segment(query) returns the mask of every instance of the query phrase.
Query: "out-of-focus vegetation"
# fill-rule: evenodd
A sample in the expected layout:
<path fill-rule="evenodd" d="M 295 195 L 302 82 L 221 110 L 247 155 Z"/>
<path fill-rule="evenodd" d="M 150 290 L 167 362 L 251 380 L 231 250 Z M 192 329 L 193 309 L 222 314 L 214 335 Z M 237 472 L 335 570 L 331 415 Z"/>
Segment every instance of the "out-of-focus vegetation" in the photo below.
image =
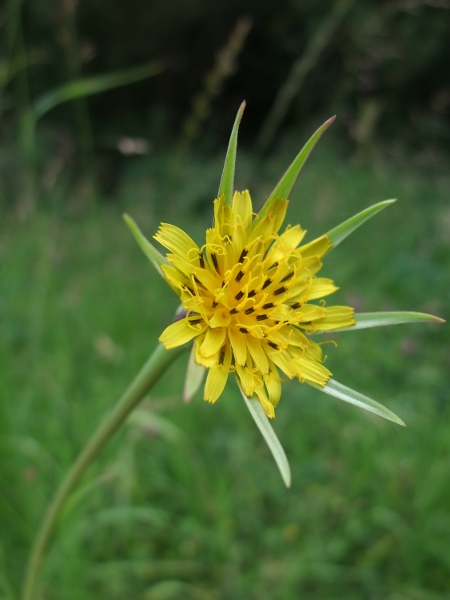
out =
<path fill-rule="evenodd" d="M 178 302 L 138 249 L 120 217 L 125 210 L 134 216 L 150 237 L 162 220 L 183 226 L 198 242 L 210 224 L 227 139 L 238 105 L 247 99 L 236 178 L 238 189 L 249 188 L 256 206 L 263 201 L 302 143 L 326 117 L 338 112 L 338 119 L 312 155 L 291 198 L 288 221 L 308 228 L 310 240 L 372 203 L 395 196 L 400 200 L 327 256 L 325 272 L 342 287 L 337 300 L 363 311 L 403 309 L 428 312 L 449 318 L 450 228 L 448 158 L 450 89 L 448 44 L 450 5 L 446 0 L 304 2 L 108 1 L 24 2 L 9 0 L 0 9 L 0 373 L 0 600 L 17 600 L 27 554 L 46 505 L 80 448 L 152 351 L 157 337 L 171 319 Z M 293 381 L 285 386 L 274 425 L 293 467 L 293 489 L 287 492 L 232 382 L 215 407 L 205 404 L 199 395 L 189 407 L 180 402 L 186 358 L 179 360 L 92 466 L 67 508 L 45 561 L 39 597 L 45 600 L 170 600 L 303 599 L 310 600 L 447 600 L 450 587 L 450 535 L 448 459 L 450 453 L 449 350 L 446 328 L 417 325 L 336 335 L 339 347 L 329 346 L 327 365 L 339 380 L 382 401 L 408 422 L 405 430 L 341 404 Z"/>
<path fill-rule="evenodd" d="M 338 379 L 384 402 L 407 422 L 406 430 L 335 401 L 298 382 L 286 383 L 274 425 L 293 467 L 293 488 L 285 490 L 272 459 L 232 381 L 214 407 L 203 402 L 200 393 L 190 406 L 180 400 L 187 356 L 180 359 L 96 461 L 67 508 L 46 560 L 40 597 L 50 600 L 118 599 L 276 599 L 377 600 L 445 600 L 448 596 L 450 531 L 448 461 L 450 451 L 448 387 L 449 339 L 442 327 L 417 325 L 334 335 L 339 348 L 329 347 L 327 364 Z M 119 216 L 123 209 L 136 217 L 150 236 L 162 218 L 182 226 L 198 241 L 211 221 L 211 201 L 194 205 L 194 200 L 215 194 L 221 163 L 186 159 L 172 179 L 173 158 L 161 156 L 156 166 L 149 160 L 128 176 L 117 205 L 101 206 L 96 215 L 67 219 L 56 209 L 12 228 L 13 218 L 3 220 L 0 245 L 2 330 L 0 349 L 1 440 L 0 499 L 1 542 L 0 597 L 13 600 L 22 575 L 29 544 L 51 494 L 90 433 L 146 359 L 177 306 L 177 300 L 140 251 Z M 436 173 L 425 175 L 387 165 L 350 167 L 331 150 L 332 137 L 324 139 L 309 161 L 291 199 L 289 222 L 301 222 L 309 231 L 309 240 L 378 199 L 396 194 L 401 200 L 371 221 L 327 257 L 324 272 L 342 287 L 336 300 L 363 310 L 415 309 L 448 316 L 450 254 L 448 250 L 448 178 Z M 266 194 L 294 152 L 291 146 L 261 169 L 251 156 L 240 153 L 237 181 L 249 182 L 255 202 Z"/>
<path fill-rule="evenodd" d="M 378 142 L 433 156 L 449 147 L 450 90 L 448 41 L 450 30 L 450 3 L 446 0 L 346 0 L 319 2 L 284 0 L 274 3 L 251 0 L 209 2 L 202 0 L 165 2 L 65 0 L 57 3 L 10 0 L 1 8 L 0 85 L 0 163 L 2 204 L 18 202 L 24 213 L 35 202 L 38 184 L 41 203 L 56 180 L 71 175 L 81 185 L 80 193 L 89 196 L 117 190 L 122 166 L 132 155 L 174 146 L 210 152 L 223 146 L 229 133 L 229 125 L 241 101 L 246 98 L 249 108 L 241 141 L 252 139 L 259 150 L 270 151 L 285 131 L 302 130 L 307 122 L 318 122 L 335 113 L 340 117 L 336 127 L 358 148 L 366 148 Z M 155 67 L 136 83 L 127 85 L 111 76 L 149 65 Z M 109 84 L 109 91 L 92 96 L 91 77 Z M 49 95 L 66 90 L 51 112 L 42 115 L 42 104 L 48 108 Z M 76 82 L 77 100 L 61 102 L 71 97 L 64 86 Z"/>

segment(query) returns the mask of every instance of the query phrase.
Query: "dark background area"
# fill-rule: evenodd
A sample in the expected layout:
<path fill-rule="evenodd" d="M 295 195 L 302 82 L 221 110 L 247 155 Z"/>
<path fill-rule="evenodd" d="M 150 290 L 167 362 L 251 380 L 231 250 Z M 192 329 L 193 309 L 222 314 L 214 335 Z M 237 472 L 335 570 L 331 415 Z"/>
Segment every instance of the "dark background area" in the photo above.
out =
<path fill-rule="evenodd" d="M 337 113 L 336 134 L 345 140 L 349 154 L 359 147 L 383 146 L 430 157 L 449 152 L 450 70 L 450 3 L 446 0 L 351 1 L 323 2 L 285 0 L 263 3 L 252 0 L 212 2 L 197 0 L 165 2 L 87 0 L 31 3 L 12 0 L 2 8 L 2 50 L 3 75 L 0 166 L 10 186 L 3 184 L 4 195 L 11 198 L 19 196 L 24 162 L 42 177 L 49 160 L 59 155 L 62 173 L 75 173 L 100 180 L 100 191 L 109 193 L 119 181 L 113 172 L 121 155 L 183 147 L 194 152 L 220 151 L 227 141 L 230 124 L 243 98 L 249 105 L 240 142 L 267 154 L 285 133 L 292 134 Z M 26 118 L 44 96 L 74 80 L 82 84 L 91 77 L 103 77 L 155 61 L 158 74 L 128 85 L 110 85 L 108 90 L 94 95 L 81 93 L 74 102 L 59 102 L 53 109 L 34 121 L 34 141 L 28 138 Z M 138 138 L 144 144 L 124 151 L 119 141 L 129 137 Z M 274 121 L 273 106 L 284 104 Z M 268 122 L 272 127 L 271 135 L 263 139 Z M 101 161 L 94 167 L 87 166 L 93 159 Z"/>

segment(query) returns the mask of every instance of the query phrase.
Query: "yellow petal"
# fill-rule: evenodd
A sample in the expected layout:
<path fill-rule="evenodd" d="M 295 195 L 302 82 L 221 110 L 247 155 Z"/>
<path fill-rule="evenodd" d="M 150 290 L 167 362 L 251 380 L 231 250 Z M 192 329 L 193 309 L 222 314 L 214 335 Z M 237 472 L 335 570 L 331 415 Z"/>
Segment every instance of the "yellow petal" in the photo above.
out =
<path fill-rule="evenodd" d="M 251 369 L 246 366 L 236 364 L 236 375 L 240 382 L 242 389 L 247 397 L 251 397 L 255 392 L 255 385 L 256 383 L 254 374 Z"/>
<path fill-rule="evenodd" d="M 269 363 L 266 352 L 264 350 L 260 341 L 249 334 L 246 338 L 247 348 L 255 364 L 259 370 L 263 373 L 267 373 L 269 369 Z"/>
<path fill-rule="evenodd" d="M 281 384 L 281 380 L 275 365 L 273 367 L 268 374 L 264 376 L 264 380 L 268 393 L 270 402 L 275 406 L 277 405 L 280 399 L 281 395 L 282 388 Z"/>
<path fill-rule="evenodd" d="M 199 254 L 199 248 L 188 234 L 187 234 L 181 229 L 173 225 L 162 222 L 157 233 L 154 237 L 158 242 L 169 250 L 182 257 L 184 256 L 187 260 L 191 261 L 198 260 Z"/>
<path fill-rule="evenodd" d="M 231 361 L 231 351 L 227 344 L 223 351 L 223 364 L 218 364 L 210 368 L 208 374 L 205 385 L 204 394 L 204 400 L 213 403 L 216 401 L 221 394 L 226 384 L 230 369 Z"/>
<path fill-rule="evenodd" d="M 199 335 L 205 330 L 206 326 L 204 323 L 190 324 L 187 317 L 183 319 L 175 322 L 170 325 L 164 330 L 159 339 L 159 341 L 163 344 L 165 348 L 169 349 L 177 347 L 186 343 L 195 337 Z"/>
<path fill-rule="evenodd" d="M 206 357 L 200 354 L 200 349 L 204 340 L 206 332 L 195 339 L 195 360 L 198 364 L 203 366 L 206 368 L 210 368 L 217 365 L 218 360 L 217 355 L 213 355 L 208 357 Z"/>
<path fill-rule="evenodd" d="M 259 386 L 254 390 L 263 408 L 265 413 L 268 418 L 274 418 L 275 416 L 274 406 L 270 400 L 268 399 L 265 391 L 263 386 Z"/>
<path fill-rule="evenodd" d="M 235 225 L 241 225 L 246 233 L 249 231 L 252 220 L 252 202 L 248 190 L 241 192 L 235 192 L 233 198 L 232 203 L 233 221 Z"/>
<path fill-rule="evenodd" d="M 235 361 L 237 365 L 245 365 L 247 358 L 246 335 L 238 330 L 236 327 L 231 326 L 229 329 L 229 337 Z"/>
<path fill-rule="evenodd" d="M 214 311 L 212 318 L 210 319 L 209 323 L 212 328 L 222 327 L 226 327 L 230 324 L 231 318 L 230 314 L 228 310 L 224 308 L 216 307 Z"/>
<path fill-rule="evenodd" d="M 313 256 L 317 256 L 321 257 L 332 248 L 332 244 L 329 238 L 325 235 L 320 237 L 299 248 L 301 255 L 305 258 Z"/>
<path fill-rule="evenodd" d="M 318 385 L 323 386 L 325 385 L 332 374 L 320 363 L 314 360 L 310 360 L 306 357 L 302 357 L 297 359 L 299 365 L 300 373 L 298 377 L 300 381 L 309 381 Z"/>
<path fill-rule="evenodd" d="M 277 197 L 274 201 L 269 211 L 264 216 L 262 219 L 255 219 L 250 237 L 250 240 L 253 240 L 260 236 L 264 240 L 266 240 L 268 244 L 272 242 L 270 236 L 277 233 L 283 222 L 285 217 L 288 204 L 288 200 L 279 198 Z"/>
<path fill-rule="evenodd" d="M 199 353 L 204 357 L 209 357 L 215 355 L 219 350 L 222 346 L 225 340 L 226 334 L 226 328 L 218 328 L 214 329 L 208 328 L 204 337 L 203 343 L 199 349 Z"/>
<path fill-rule="evenodd" d="M 285 232 L 276 240 L 267 257 L 269 265 L 287 258 L 298 245 L 305 235 L 306 231 L 302 230 L 298 224 L 296 226 L 287 228 Z"/>
<path fill-rule="evenodd" d="M 327 278 L 314 278 L 311 283 L 307 296 L 309 300 L 311 300 L 324 297 L 338 290 L 338 287 L 334 284 L 332 280 Z"/>
<path fill-rule="evenodd" d="M 287 377 L 291 379 L 294 377 L 298 376 L 299 370 L 297 363 L 292 358 L 286 351 L 276 350 L 268 350 L 268 355 L 273 362 Z"/>
<path fill-rule="evenodd" d="M 313 322 L 314 329 L 318 331 L 327 331 L 344 327 L 347 327 L 355 324 L 354 313 L 353 308 L 345 306 L 332 306 L 323 309 L 324 311 L 324 317 Z"/>

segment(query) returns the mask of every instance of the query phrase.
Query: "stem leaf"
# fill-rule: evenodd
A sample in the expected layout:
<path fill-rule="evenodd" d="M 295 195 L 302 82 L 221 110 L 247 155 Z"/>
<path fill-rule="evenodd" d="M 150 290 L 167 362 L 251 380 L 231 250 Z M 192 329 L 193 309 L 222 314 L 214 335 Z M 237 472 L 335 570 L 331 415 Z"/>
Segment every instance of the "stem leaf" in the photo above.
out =
<path fill-rule="evenodd" d="M 199 389 L 202 383 L 206 369 L 195 361 L 195 345 L 192 345 L 192 347 L 189 358 L 187 368 L 183 392 L 183 399 L 185 403 L 189 403 L 192 399 Z"/>
<path fill-rule="evenodd" d="M 234 188 L 234 181 L 235 167 L 237 148 L 238 133 L 240 122 L 246 105 L 245 100 L 239 107 L 231 134 L 227 151 L 220 183 L 218 195 L 220 196 L 223 194 L 225 198 L 225 204 L 231 204 Z"/>
<path fill-rule="evenodd" d="M 163 277 L 161 266 L 165 264 L 170 264 L 167 260 L 142 233 L 133 219 L 128 215 L 124 213 L 123 217 L 139 246 L 161 276 Z"/>
<path fill-rule="evenodd" d="M 363 313 L 355 314 L 354 317 L 356 322 L 355 325 L 350 326 L 339 329 L 335 329 L 336 332 L 370 328 L 407 323 L 425 322 L 432 323 L 442 323 L 446 321 L 438 317 L 424 313 L 408 311 L 393 311 L 391 312 L 383 312 Z"/>
<path fill-rule="evenodd" d="M 284 199 L 288 198 L 293 188 L 301 170 L 315 145 L 327 128 L 332 124 L 336 117 L 334 115 L 324 123 L 311 137 L 301 150 L 273 190 L 260 210 L 254 221 L 263 218 L 277 197 Z"/>
<path fill-rule="evenodd" d="M 366 221 L 379 212 L 396 201 L 394 198 L 389 200 L 383 201 L 367 208 L 345 221 L 331 230 L 326 235 L 331 241 L 334 247 L 336 246 Z"/>
<path fill-rule="evenodd" d="M 241 387 L 239 386 L 241 393 L 252 416 L 256 424 L 269 448 L 274 458 L 286 487 L 290 488 L 291 482 L 291 473 L 289 463 L 285 453 L 258 399 L 254 398 L 248 398 L 244 393 Z"/>
<path fill-rule="evenodd" d="M 366 410 L 400 425 L 405 426 L 405 423 L 394 413 L 376 401 L 340 383 L 333 379 L 329 379 L 327 383 L 324 387 L 312 384 L 308 384 L 319 390 L 332 396 Z"/>

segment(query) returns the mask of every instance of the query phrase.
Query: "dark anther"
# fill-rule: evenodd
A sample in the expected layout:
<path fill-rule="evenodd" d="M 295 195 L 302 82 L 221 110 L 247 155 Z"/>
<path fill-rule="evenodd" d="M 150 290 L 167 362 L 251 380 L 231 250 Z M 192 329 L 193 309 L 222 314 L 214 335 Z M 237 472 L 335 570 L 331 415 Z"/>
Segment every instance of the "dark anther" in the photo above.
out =
<path fill-rule="evenodd" d="M 244 272 L 240 270 L 236 276 L 235 278 L 236 282 L 240 282 L 240 281 L 244 275 Z"/>
<path fill-rule="evenodd" d="M 286 291 L 286 287 L 282 286 L 283 287 L 279 288 L 272 293 L 275 295 L 275 296 L 283 293 Z"/>
<path fill-rule="evenodd" d="M 216 271 L 219 272 L 219 267 L 216 255 L 215 253 L 211 253 L 211 257 L 215 267 Z"/>
<path fill-rule="evenodd" d="M 225 347 L 221 348 L 219 359 L 219 365 L 223 365 L 224 361 L 225 353 Z"/>
<path fill-rule="evenodd" d="M 247 255 L 248 254 L 248 250 L 244 248 L 242 251 L 238 262 L 241 263 L 242 263 L 244 259 Z"/>
<path fill-rule="evenodd" d="M 230 314 L 237 314 L 238 312 L 239 311 L 235 308 L 234 308 L 230 310 Z"/>
<path fill-rule="evenodd" d="M 256 290 L 251 290 L 248 294 L 248 298 L 251 298 L 255 296 L 256 294 Z"/>
<path fill-rule="evenodd" d="M 262 290 L 263 290 L 271 284 L 272 282 L 270 278 L 267 278 L 263 285 Z"/>
<path fill-rule="evenodd" d="M 246 328 L 242 327 L 241 326 L 240 330 L 242 333 L 247 334 L 248 334 L 248 330 Z"/>
<path fill-rule="evenodd" d="M 276 343 L 269 341 L 268 342 L 268 343 L 272 348 L 276 350 L 278 349 L 278 345 Z"/>
<path fill-rule="evenodd" d="M 194 325 L 196 324 L 203 323 L 203 319 L 201 318 L 197 318 L 195 319 L 189 320 L 189 323 Z"/>
<path fill-rule="evenodd" d="M 218 305 L 218 303 L 214 300 L 212 303 L 212 308 L 215 309 Z"/>
<path fill-rule="evenodd" d="M 269 268 L 269 270 L 278 266 L 279 263 L 278 262 L 274 262 Z"/>
<path fill-rule="evenodd" d="M 204 287 L 201 281 L 194 275 L 193 274 L 193 278 L 196 283 L 201 286 Z"/>
<path fill-rule="evenodd" d="M 291 272 L 287 274 L 281 281 L 281 283 L 285 282 L 286 281 L 293 277 L 294 273 L 295 272 Z"/>
<path fill-rule="evenodd" d="M 268 315 L 266 314 L 259 314 L 261 315 L 257 315 L 256 320 L 258 321 L 262 321 L 268 319 Z"/>
<path fill-rule="evenodd" d="M 203 255 L 204 254 L 199 253 L 199 255 L 200 267 L 203 268 L 205 267 L 205 261 Z"/>
<path fill-rule="evenodd" d="M 254 312 L 256 310 L 252 307 L 249 308 L 245 310 L 245 314 L 249 315 L 250 314 Z"/>
<path fill-rule="evenodd" d="M 235 298 L 238 302 L 244 295 L 244 292 L 243 291 L 239 291 L 237 295 L 236 294 Z"/>
<path fill-rule="evenodd" d="M 274 307 L 275 306 L 274 303 L 270 302 L 265 304 L 261 307 L 264 309 L 269 309 Z"/>
<path fill-rule="evenodd" d="M 300 308 L 301 304 L 300 302 L 297 302 L 292 305 L 291 304 L 291 308 L 295 310 L 296 309 Z"/>

